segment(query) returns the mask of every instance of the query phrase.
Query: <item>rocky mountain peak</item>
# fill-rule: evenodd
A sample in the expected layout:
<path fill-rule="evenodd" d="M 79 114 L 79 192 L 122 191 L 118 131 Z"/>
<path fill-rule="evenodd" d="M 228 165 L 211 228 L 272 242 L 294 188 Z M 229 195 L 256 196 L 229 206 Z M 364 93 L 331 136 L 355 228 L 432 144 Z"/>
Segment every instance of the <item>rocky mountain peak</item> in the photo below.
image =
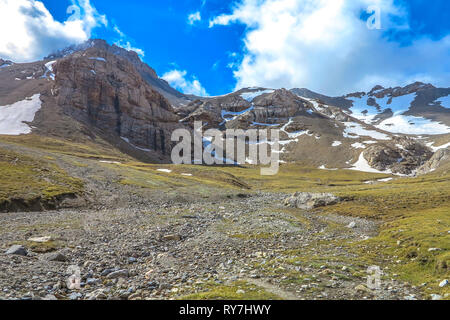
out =
<path fill-rule="evenodd" d="M 172 131 L 180 126 L 178 122 L 179 118 L 175 113 L 170 102 L 143 78 L 141 74 L 143 69 L 138 69 L 136 55 L 118 47 L 110 46 L 105 41 L 96 41 L 87 45 L 84 49 L 64 56 L 54 61 L 51 67 L 55 80 L 52 91 L 57 105 L 61 107 L 65 114 L 87 125 L 100 130 L 113 140 L 120 141 L 139 151 L 155 153 L 167 156 L 171 151 L 171 143 L 170 139 Z M 146 73 L 150 75 L 150 67 Z"/>
<path fill-rule="evenodd" d="M 127 50 L 114 44 L 110 46 L 105 40 L 99 39 L 91 39 L 80 44 L 70 46 L 48 56 L 43 60 L 55 60 L 77 53 L 84 52 L 89 50 L 92 52 L 103 52 L 121 57 L 129 61 L 136 69 L 144 80 L 151 86 L 167 98 L 171 103 L 176 105 L 191 99 L 173 88 L 164 80 L 159 77 L 154 69 L 149 66 L 148 64 L 144 63 L 136 52 L 131 50 Z"/>

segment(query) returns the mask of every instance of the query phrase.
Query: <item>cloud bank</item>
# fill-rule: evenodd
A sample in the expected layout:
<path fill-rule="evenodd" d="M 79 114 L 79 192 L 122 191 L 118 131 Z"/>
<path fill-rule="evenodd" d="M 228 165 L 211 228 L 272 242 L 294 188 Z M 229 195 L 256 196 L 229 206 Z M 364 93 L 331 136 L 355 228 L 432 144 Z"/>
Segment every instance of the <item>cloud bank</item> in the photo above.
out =
<path fill-rule="evenodd" d="M 41 1 L 27 0 L 0 0 L 0 57 L 12 60 L 18 62 L 27 62 L 41 59 L 46 55 L 52 52 L 72 44 L 77 44 L 89 39 L 94 28 L 101 26 L 107 26 L 108 22 L 106 16 L 98 13 L 96 9 L 92 6 L 89 0 L 72 0 L 72 5 L 68 7 L 67 12 L 69 16 L 67 20 L 63 22 L 56 21 Z"/>
<path fill-rule="evenodd" d="M 389 86 L 403 85 L 415 81 L 432 82 L 437 85 L 447 86 L 450 78 L 450 34 L 436 41 L 425 37 L 417 38 L 405 46 L 387 37 L 387 32 L 401 32 L 409 29 L 407 10 L 391 0 L 243 0 L 234 4 L 231 14 L 223 14 L 210 19 L 210 27 L 225 26 L 235 23 L 243 24 L 247 27 L 243 41 L 244 45 L 243 59 L 234 68 L 234 75 L 237 81 L 236 88 L 255 86 L 278 88 L 304 87 L 330 95 L 339 95 L 346 92 L 366 90 L 378 84 Z M 381 30 L 367 28 L 367 21 L 373 12 L 364 14 L 369 7 L 375 7 L 379 9 L 381 21 Z"/>

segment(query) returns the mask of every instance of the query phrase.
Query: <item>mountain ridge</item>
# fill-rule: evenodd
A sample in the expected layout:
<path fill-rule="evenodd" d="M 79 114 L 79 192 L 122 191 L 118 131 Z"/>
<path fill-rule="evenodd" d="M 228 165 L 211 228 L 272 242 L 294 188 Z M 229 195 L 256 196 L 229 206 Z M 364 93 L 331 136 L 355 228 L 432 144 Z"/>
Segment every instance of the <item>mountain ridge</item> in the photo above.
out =
<path fill-rule="evenodd" d="M 437 88 L 432 85 L 418 82 L 403 87 L 387 88 L 376 86 L 369 92 L 356 92 L 337 97 L 330 97 L 304 88 L 284 89 L 271 89 L 258 87 L 246 88 L 225 95 L 214 97 L 200 97 L 182 94 L 158 77 L 154 69 L 142 62 L 137 53 L 109 44 L 105 40 L 95 39 L 59 51 L 38 62 L 22 64 L 1 60 L 0 79 L 0 105 L 9 105 L 39 92 L 42 106 L 33 122 L 33 131 L 42 134 L 62 135 L 66 137 L 84 132 L 89 136 L 100 134 L 116 146 L 135 156 L 150 162 L 157 161 L 170 162 L 169 156 L 173 144 L 170 140 L 171 132 L 177 128 L 193 128 L 193 121 L 204 121 L 205 129 L 212 128 L 221 130 L 232 129 L 271 128 L 280 129 L 282 145 L 281 162 L 305 161 L 323 169 L 372 167 L 381 172 L 391 172 L 401 174 L 412 174 L 432 156 L 438 140 L 447 143 L 450 132 L 450 107 L 447 99 L 450 94 L 450 88 Z M 76 120 L 80 124 L 74 125 L 70 119 Z"/>

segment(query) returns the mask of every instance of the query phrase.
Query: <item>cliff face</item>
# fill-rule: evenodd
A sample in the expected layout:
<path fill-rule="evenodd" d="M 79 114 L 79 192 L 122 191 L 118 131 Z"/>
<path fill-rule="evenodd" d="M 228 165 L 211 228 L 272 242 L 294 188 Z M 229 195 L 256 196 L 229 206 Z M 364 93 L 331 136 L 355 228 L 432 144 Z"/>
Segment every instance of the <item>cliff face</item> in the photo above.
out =
<path fill-rule="evenodd" d="M 52 92 L 56 99 L 58 105 L 63 109 L 64 113 L 82 122 L 95 127 L 108 134 L 116 135 L 139 149 L 152 150 L 168 156 L 171 151 L 171 144 L 170 140 L 172 131 L 180 126 L 178 122 L 179 118 L 173 111 L 170 103 L 147 83 L 130 60 L 114 53 L 102 47 L 94 46 L 61 58 L 49 66 L 55 76 L 55 80 Z"/>
<path fill-rule="evenodd" d="M 127 60 L 133 65 L 141 76 L 152 88 L 160 93 L 174 105 L 184 105 L 190 102 L 191 99 L 187 96 L 173 88 L 164 80 L 159 77 L 154 69 L 142 61 L 136 52 L 124 49 L 115 45 L 109 45 L 105 40 L 99 39 L 92 39 L 80 44 L 71 46 L 63 49 L 45 58 L 44 60 L 53 60 L 60 59 L 78 52 L 82 52 L 94 48 Z"/>

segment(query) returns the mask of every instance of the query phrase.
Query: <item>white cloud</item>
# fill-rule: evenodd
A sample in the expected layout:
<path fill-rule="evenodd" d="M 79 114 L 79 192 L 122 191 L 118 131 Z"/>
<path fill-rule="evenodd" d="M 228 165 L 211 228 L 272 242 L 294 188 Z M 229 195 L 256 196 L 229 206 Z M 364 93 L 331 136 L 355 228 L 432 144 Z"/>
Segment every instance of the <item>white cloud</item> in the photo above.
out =
<path fill-rule="evenodd" d="M 133 51 L 137 53 L 141 58 L 145 58 L 145 53 L 143 49 L 138 48 L 131 45 L 130 41 L 127 40 L 127 36 L 121 31 L 117 25 L 114 25 L 113 30 L 119 35 L 120 39 L 115 42 L 115 45 L 125 49 L 129 51 Z"/>
<path fill-rule="evenodd" d="M 133 51 L 137 53 L 141 58 L 145 57 L 145 53 L 144 50 L 139 48 L 133 47 L 129 41 L 121 40 L 118 41 L 114 44 L 129 51 Z"/>
<path fill-rule="evenodd" d="M 209 96 L 205 89 L 198 80 L 194 76 L 191 81 L 186 79 L 187 71 L 172 70 L 162 75 L 162 79 L 166 80 L 168 83 L 177 89 L 181 90 L 184 94 L 191 94 L 199 96 Z"/>
<path fill-rule="evenodd" d="M 386 30 L 407 30 L 409 27 L 407 22 L 408 12 L 392 0 L 242 0 L 233 7 L 231 14 L 219 15 L 210 21 L 210 27 L 239 23 L 247 26 L 244 42 L 243 57 L 235 68 L 234 74 L 237 81 L 236 88 L 255 86 L 279 88 L 305 87 L 331 95 L 336 95 L 370 88 L 377 84 L 388 86 L 402 85 L 416 80 L 427 80 L 439 85 L 447 86 L 450 75 L 450 35 L 437 41 L 425 38 L 417 39 L 409 45 L 403 46 L 382 36 Z M 382 30 L 370 30 L 360 14 L 373 4 L 380 8 Z"/>
<path fill-rule="evenodd" d="M 69 45 L 83 42 L 91 37 L 91 31 L 95 28 L 101 26 L 107 26 L 108 22 L 105 15 L 99 14 L 95 8 L 91 5 L 89 0 L 71 0 L 72 5 L 68 7 L 67 13 L 71 15 L 66 21 L 62 22 L 56 21 L 41 1 L 27 0 L 0 0 L 0 56 L 18 62 L 32 61 L 40 59 L 52 52 Z"/>
<path fill-rule="evenodd" d="M 202 17 L 201 19 L 201 14 L 198 10 L 197 12 L 193 13 L 188 16 L 188 24 L 192 25 L 196 22 L 201 21 Z"/>

